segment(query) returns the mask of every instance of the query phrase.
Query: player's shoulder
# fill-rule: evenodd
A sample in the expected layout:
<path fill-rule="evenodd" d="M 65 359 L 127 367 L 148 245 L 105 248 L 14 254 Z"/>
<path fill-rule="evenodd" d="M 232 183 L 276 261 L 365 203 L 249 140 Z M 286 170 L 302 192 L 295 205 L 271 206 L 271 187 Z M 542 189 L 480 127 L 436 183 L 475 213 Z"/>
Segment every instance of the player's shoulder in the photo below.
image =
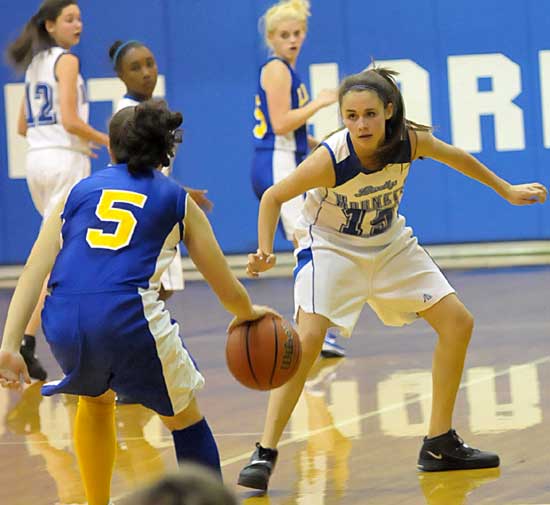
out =
<path fill-rule="evenodd" d="M 290 65 L 280 58 L 275 57 L 269 59 L 262 65 L 261 70 L 261 75 L 266 77 L 266 75 L 271 77 L 276 76 L 292 76 L 292 70 Z"/>
<path fill-rule="evenodd" d="M 329 135 L 326 139 L 322 141 L 322 145 L 328 150 L 336 163 L 339 163 L 350 156 L 350 151 L 348 139 L 348 128 L 342 128 Z"/>

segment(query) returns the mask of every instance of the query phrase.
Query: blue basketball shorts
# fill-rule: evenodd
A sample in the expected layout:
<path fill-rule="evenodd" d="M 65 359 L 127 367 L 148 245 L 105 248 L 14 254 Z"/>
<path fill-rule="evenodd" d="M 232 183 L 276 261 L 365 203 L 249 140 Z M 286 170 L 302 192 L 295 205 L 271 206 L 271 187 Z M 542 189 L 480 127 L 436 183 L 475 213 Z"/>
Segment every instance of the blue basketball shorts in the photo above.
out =
<path fill-rule="evenodd" d="M 43 330 L 54 355 L 65 375 L 64 379 L 45 384 L 41 391 L 46 396 L 61 393 L 96 397 L 111 389 L 125 397 L 128 401 L 141 404 L 165 416 L 172 416 L 185 409 L 193 398 L 196 391 L 204 386 L 204 379 L 180 338 L 178 324 L 171 321 L 169 313 L 155 291 L 142 289 L 128 291 L 85 294 L 62 293 L 54 289 L 53 294 L 47 297 L 42 314 Z"/>

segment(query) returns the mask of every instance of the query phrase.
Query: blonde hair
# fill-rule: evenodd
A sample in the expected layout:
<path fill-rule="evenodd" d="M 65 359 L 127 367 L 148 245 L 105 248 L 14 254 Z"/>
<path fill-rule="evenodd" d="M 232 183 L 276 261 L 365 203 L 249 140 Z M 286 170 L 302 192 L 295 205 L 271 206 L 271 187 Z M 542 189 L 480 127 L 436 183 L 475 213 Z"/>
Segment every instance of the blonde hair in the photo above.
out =
<path fill-rule="evenodd" d="M 260 19 L 259 23 L 260 29 L 263 34 L 266 43 L 270 48 L 269 35 L 274 32 L 281 21 L 290 19 L 303 22 L 307 32 L 307 18 L 311 15 L 310 8 L 310 4 L 309 0 L 281 0 L 269 8 Z"/>

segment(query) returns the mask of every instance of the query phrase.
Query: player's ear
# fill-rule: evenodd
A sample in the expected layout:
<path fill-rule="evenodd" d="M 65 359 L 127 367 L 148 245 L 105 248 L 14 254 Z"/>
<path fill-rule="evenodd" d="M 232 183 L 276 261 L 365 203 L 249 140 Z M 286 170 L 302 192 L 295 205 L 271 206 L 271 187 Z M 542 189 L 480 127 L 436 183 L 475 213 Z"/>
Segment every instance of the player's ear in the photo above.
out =
<path fill-rule="evenodd" d="M 384 112 L 385 118 L 386 120 L 390 119 L 393 115 L 393 103 L 391 102 L 389 102 L 386 107 Z"/>

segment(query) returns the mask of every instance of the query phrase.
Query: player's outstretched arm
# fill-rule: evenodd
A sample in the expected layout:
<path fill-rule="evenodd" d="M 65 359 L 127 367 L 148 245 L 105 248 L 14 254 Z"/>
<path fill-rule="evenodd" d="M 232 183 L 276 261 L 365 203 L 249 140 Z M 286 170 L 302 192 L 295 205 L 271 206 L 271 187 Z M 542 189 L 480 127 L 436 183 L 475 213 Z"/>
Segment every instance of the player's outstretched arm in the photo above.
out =
<path fill-rule="evenodd" d="M 537 182 L 513 185 L 498 176 L 482 163 L 464 150 L 446 143 L 434 137 L 428 132 L 416 132 L 417 140 L 416 156 L 432 158 L 445 164 L 467 176 L 478 181 L 491 188 L 503 198 L 515 205 L 528 205 L 536 203 L 544 203 L 547 196 L 547 190 L 545 186 Z"/>
<path fill-rule="evenodd" d="M 35 307 L 46 277 L 51 270 L 60 248 L 60 241 L 62 221 L 60 216 L 65 202 L 61 202 L 47 220 L 41 230 L 19 279 L 9 307 L 0 350 L 0 384 L 9 387 L 19 387 L 19 377 L 23 376 L 24 382 L 30 382 L 27 370 L 19 351 L 25 328 Z"/>

